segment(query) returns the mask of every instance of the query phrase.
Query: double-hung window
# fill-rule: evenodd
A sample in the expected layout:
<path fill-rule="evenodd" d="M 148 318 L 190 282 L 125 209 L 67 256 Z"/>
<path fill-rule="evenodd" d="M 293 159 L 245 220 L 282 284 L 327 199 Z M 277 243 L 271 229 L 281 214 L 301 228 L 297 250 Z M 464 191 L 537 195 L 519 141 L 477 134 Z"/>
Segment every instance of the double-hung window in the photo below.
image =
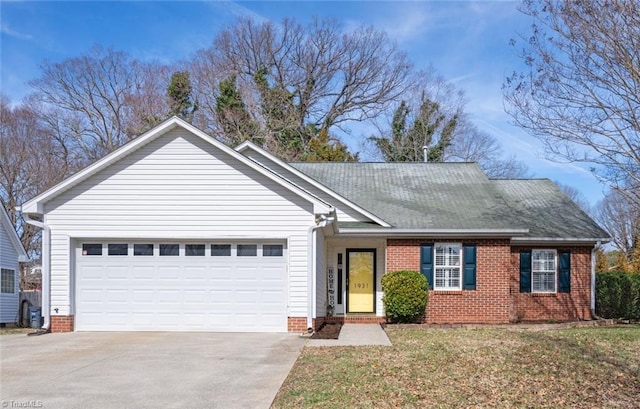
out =
<path fill-rule="evenodd" d="M 557 266 L 556 250 L 533 250 L 531 256 L 532 256 L 531 281 L 532 286 L 531 291 L 535 293 L 552 293 L 556 292 L 556 284 L 557 280 L 556 276 Z"/>
<path fill-rule="evenodd" d="M 434 290 L 461 290 L 462 277 L 461 272 L 461 252 L 462 246 L 458 243 L 435 243 L 435 271 Z"/>

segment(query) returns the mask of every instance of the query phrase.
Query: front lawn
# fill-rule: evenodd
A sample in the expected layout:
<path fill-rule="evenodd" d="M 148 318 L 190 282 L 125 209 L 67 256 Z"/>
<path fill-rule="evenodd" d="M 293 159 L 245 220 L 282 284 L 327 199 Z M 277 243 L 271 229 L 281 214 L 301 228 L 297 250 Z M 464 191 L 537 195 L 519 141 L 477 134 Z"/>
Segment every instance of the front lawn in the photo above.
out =
<path fill-rule="evenodd" d="M 542 330 L 492 328 L 488 329 L 464 329 L 404 328 L 386 329 L 394 347 L 306 347 L 276 397 L 272 408 L 326 407 L 331 408 L 486 408 L 636 408 L 640 407 L 640 326 L 621 326 Z"/>

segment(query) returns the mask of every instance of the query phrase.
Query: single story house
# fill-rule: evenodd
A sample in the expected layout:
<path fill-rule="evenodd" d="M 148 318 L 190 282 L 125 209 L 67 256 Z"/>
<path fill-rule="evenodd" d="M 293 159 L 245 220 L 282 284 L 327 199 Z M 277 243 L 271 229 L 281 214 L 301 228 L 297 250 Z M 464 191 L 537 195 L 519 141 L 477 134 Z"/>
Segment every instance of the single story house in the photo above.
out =
<path fill-rule="evenodd" d="M 27 254 L 4 206 L 0 205 L 0 313 L 0 324 L 16 323 L 18 321 L 19 301 L 19 262 L 27 262 Z"/>
<path fill-rule="evenodd" d="M 387 271 L 410 269 L 424 272 L 430 284 L 430 299 L 424 318 L 427 323 L 506 323 L 521 320 L 589 320 L 594 306 L 594 245 L 607 240 L 607 234 L 549 180 L 491 180 L 474 163 L 285 163 L 247 141 L 233 150 L 175 116 L 21 206 L 27 221 L 43 228 L 43 308 L 46 326 L 53 331 L 229 331 L 298 332 L 317 327 L 324 321 L 379 322 L 385 317 L 380 278 Z"/>

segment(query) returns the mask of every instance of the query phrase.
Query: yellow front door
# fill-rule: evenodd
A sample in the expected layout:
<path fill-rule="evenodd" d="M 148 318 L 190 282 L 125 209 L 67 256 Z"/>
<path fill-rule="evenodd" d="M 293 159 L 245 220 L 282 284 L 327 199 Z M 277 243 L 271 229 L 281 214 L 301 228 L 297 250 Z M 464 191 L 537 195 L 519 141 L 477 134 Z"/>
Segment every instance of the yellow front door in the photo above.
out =
<path fill-rule="evenodd" d="M 353 313 L 374 313 L 374 302 L 375 284 L 374 280 L 375 262 L 375 250 L 347 250 L 347 258 L 348 280 L 347 284 L 348 298 L 348 312 Z"/>

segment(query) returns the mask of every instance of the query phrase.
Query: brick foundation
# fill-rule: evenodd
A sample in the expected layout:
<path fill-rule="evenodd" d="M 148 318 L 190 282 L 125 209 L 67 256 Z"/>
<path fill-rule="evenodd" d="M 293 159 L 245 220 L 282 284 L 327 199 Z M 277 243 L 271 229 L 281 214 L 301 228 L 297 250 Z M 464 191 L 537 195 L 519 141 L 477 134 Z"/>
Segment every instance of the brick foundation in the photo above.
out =
<path fill-rule="evenodd" d="M 288 332 L 302 333 L 307 332 L 308 327 L 307 326 L 307 321 L 306 317 L 288 317 Z"/>
<path fill-rule="evenodd" d="M 543 294 L 519 293 L 519 253 L 521 249 L 531 249 L 523 247 L 512 247 L 509 240 L 492 240 L 446 239 L 445 242 L 473 243 L 477 245 L 476 290 L 450 291 L 429 291 L 429 299 L 423 322 L 433 324 L 490 323 L 494 324 L 523 321 L 566 321 L 591 319 L 590 308 L 590 293 L 591 277 L 590 273 L 591 247 L 556 248 L 558 250 L 571 250 L 571 293 Z M 386 271 L 407 270 L 420 270 L 420 244 L 441 241 L 432 239 L 388 239 L 387 244 Z"/>
<path fill-rule="evenodd" d="M 318 317 L 318 326 L 315 328 L 318 329 L 324 322 L 328 323 L 357 324 L 376 324 L 383 323 L 386 321 L 385 317 L 381 317 L 372 315 L 348 315 L 344 316 Z"/>
<path fill-rule="evenodd" d="M 349 315 L 347 316 L 318 317 L 312 320 L 314 332 L 316 331 L 325 323 L 340 323 L 369 324 L 376 324 L 385 322 L 385 317 L 380 317 L 372 315 Z M 307 332 L 306 318 L 296 317 L 288 317 L 288 332 L 302 333 Z"/>
<path fill-rule="evenodd" d="M 50 324 L 51 332 L 55 333 L 64 332 L 74 332 L 74 316 L 50 316 Z"/>
<path fill-rule="evenodd" d="M 514 247 L 511 251 L 511 287 L 512 301 L 510 309 L 510 317 L 512 322 L 527 321 L 548 321 L 552 320 L 561 321 L 592 320 L 590 307 L 591 287 L 591 247 L 569 247 L 557 248 L 558 251 L 567 250 L 571 251 L 571 291 L 567 293 L 539 294 L 519 292 L 519 254 L 521 250 L 531 250 L 531 247 Z M 550 247 L 537 247 L 541 249 Z"/>

